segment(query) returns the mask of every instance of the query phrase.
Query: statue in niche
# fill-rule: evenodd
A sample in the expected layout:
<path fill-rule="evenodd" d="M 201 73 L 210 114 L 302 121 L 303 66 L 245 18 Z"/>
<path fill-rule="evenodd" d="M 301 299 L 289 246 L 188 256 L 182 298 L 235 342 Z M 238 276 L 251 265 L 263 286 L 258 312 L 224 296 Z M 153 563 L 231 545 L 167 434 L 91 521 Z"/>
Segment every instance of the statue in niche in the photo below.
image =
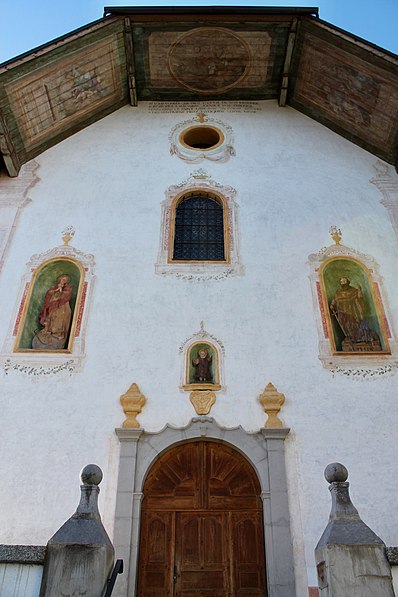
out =
<path fill-rule="evenodd" d="M 350 279 L 343 277 L 339 279 L 340 287 L 336 292 L 330 306 L 331 311 L 343 333 L 345 337 L 342 343 L 342 350 L 345 352 L 382 351 L 379 337 L 374 330 L 371 329 L 365 317 L 365 303 L 361 286 L 358 288 L 351 286 Z"/>
<path fill-rule="evenodd" d="M 39 352 L 70 351 L 73 343 L 73 328 L 76 323 L 79 302 L 84 278 L 84 271 L 80 264 L 74 260 L 66 258 L 60 258 L 47 261 L 35 271 L 27 299 L 26 309 L 22 318 L 15 347 L 15 351 L 35 351 Z"/>
<path fill-rule="evenodd" d="M 331 329 L 336 352 L 349 353 L 365 353 L 384 352 L 388 351 L 387 341 L 383 336 L 382 318 L 379 312 L 379 307 L 372 291 L 372 281 L 368 272 L 364 266 L 353 260 L 341 258 L 332 260 L 323 268 L 323 280 L 330 312 Z"/>
<path fill-rule="evenodd" d="M 66 344 L 70 325 L 72 312 L 70 306 L 73 290 L 72 286 L 69 282 L 69 275 L 63 274 L 57 278 L 56 284 L 47 290 L 39 316 L 39 322 L 43 327 L 36 332 L 32 340 L 32 348 L 42 350 L 64 349 Z"/>
<path fill-rule="evenodd" d="M 195 381 L 200 382 L 213 383 L 212 374 L 211 369 L 212 357 L 208 352 L 207 348 L 202 348 L 198 350 L 198 354 L 196 358 L 192 360 L 192 363 L 195 368 Z"/>
<path fill-rule="evenodd" d="M 192 384 L 201 384 L 206 386 L 219 384 L 218 361 L 215 349 L 210 343 L 198 342 L 191 347 L 187 355 L 187 383 Z"/>

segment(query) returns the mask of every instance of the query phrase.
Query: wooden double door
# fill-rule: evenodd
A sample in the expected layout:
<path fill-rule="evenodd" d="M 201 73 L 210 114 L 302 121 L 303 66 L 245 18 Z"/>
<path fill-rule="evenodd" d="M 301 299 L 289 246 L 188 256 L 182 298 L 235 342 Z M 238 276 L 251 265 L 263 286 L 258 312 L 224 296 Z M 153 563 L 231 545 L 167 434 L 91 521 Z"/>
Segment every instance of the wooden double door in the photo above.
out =
<path fill-rule="evenodd" d="M 259 484 L 255 472 L 243 456 L 228 446 L 212 441 L 200 441 L 177 446 L 161 456 L 152 468 L 144 485 L 140 547 L 138 597 L 264 597 L 266 593 L 263 527 Z"/>

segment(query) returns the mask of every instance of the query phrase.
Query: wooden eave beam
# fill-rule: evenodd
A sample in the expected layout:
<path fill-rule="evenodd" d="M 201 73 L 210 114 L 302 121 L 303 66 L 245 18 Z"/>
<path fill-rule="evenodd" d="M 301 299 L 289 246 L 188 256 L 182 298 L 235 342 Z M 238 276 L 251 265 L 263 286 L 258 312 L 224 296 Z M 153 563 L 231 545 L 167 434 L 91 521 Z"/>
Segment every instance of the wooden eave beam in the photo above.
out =
<path fill-rule="evenodd" d="M 101 19 L 90 24 L 75 30 L 50 42 L 41 45 L 12 59 L 6 61 L 0 64 L 0 74 L 6 72 L 27 62 L 36 58 L 44 55 L 75 40 L 80 39 L 89 34 L 107 26 L 111 23 L 117 21 L 117 17 L 113 18 Z"/>
<path fill-rule="evenodd" d="M 320 19 L 315 19 L 310 22 L 320 29 L 327 31 L 332 34 L 341 39 L 354 44 L 358 47 L 375 56 L 395 65 L 398 65 L 398 59 L 397 55 L 374 44 L 362 38 L 330 24 Z"/>
<path fill-rule="evenodd" d="M 16 153 L 11 137 L 6 126 L 5 119 L 0 111 L 0 152 L 2 156 L 9 175 L 11 177 L 15 177 L 18 175 L 21 165 Z"/>
<path fill-rule="evenodd" d="M 134 50 L 132 34 L 131 22 L 129 17 L 125 17 L 124 22 L 124 36 L 126 59 L 127 78 L 128 84 L 130 104 L 133 106 L 138 106 L 137 97 L 136 82 L 135 73 Z"/>
<path fill-rule="evenodd" d="M 296 38 L 298 23 L 298 19 L 293 17 L 288 37 L 282 76 L 281 80 L 281 84 L 279 96 L 279 106 L 285 106 L 286 102 L 288 89 L 290 68 L 292 60 L 293 52 Z"/>

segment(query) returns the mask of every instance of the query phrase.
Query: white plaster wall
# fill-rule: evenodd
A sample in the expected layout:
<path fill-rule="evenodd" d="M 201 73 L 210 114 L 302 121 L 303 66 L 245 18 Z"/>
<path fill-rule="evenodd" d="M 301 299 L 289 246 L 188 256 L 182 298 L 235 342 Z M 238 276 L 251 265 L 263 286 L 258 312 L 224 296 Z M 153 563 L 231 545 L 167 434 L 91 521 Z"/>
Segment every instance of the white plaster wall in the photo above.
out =
<path fill-rule="evenodd" d="M 180 357 L 177 347 L 205 321 L 205 328 L 224 343 L 226 394 L 219 394 L 211 413 L 220 425 L 259 430 L 266 418 L 257 398 L 270 380 L 287 396 L 281 417 L 292 430 L 287 442 L 287 464 L 299 595 L 307 595 L 307 585 L 317 585 L 313 550 L 329 518 L 330 496 L 322 473 L 328 462 L 341 461 L 349 468 L 352 498 L 366 523 L 390 546 L 398 543 L 397 515 L 398 465 L 394 455 L 397 438 L 397 376 L 362 382 L 330 374 L 318 359 L 318 339 L 306 257 L 332 242 L 327 231 L 333 223 L 342 229 L 344 243 L 373 256 L 380 265 L 393 321 L 398 320 L 398 246 L 386 209 L 380 205 L 381 193 L 369 183 L 376 158 L 291 108 L 280 108 L 272 101 L 261 103 L 258 113 L 220 113 L 216 116 L 234 128 L 236 156 L 224 164 L 202 163 L 213 179 L 236 188 L 240 212 L 240 244 L 245 276 L 197 284 L 154 274 L 160 230 L 160 206 L 166 188 L 183 180 L 196 168 L 169 154 L 168 134 L 172 127 L 193 114 L 148 114 L 148 104 L 123 108 L 37 157 L 40 180 L 30 193 L 32 201 L 23 212 L 0 279 L 0 342 L 2 346 L 13 312 L 20 280 L 30 256 L 60 244 L 60 231 L 70 223 L 77 229 L 73 245 L 96 258 L 96 277 L 86 339 L 87 358 L 83 370 L 70 377 L 29 378 L 17 372 L 1 373 L 1 423 L 2 455 L 0 488 L 2 543 L 44 544 L 74 510 L 79 499 L 79 470 L 89 462 L 97 462 L 104 470 L 100 504 L 106 526 L 112 535 L 117 478 L 118 442 L 113 431 L 124 419 L 119 399 L 134 380 L 149 400 L 138 420 L 146 430 L 159 430 L 168 422 L 181 427 L 195 415 L 187 393 L 179 391 Z"/>

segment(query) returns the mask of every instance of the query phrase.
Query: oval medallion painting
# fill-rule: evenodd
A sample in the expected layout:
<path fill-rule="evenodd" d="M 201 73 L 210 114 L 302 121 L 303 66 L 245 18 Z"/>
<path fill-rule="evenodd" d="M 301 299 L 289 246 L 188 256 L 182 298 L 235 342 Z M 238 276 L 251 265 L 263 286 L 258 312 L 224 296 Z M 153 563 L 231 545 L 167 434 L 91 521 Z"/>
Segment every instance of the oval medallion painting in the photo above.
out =
<path fill-rule="evenodd" d="M 67 352 L 71 351 L 73 340 L 73 333 L 76 326 L 77 307 L 80 301 L 81 290 L 84 276 L 84 271 L 81 265 L 74 261 L 67 259 L 56 259 L 45 263 L 34 273 L 16 344 L 15 351 Z"/>
<path fill-rule="evenodd" d="M 241 36 L 227 29 L 219 28 L 198 28 L 182 34 L 169 49 L 168 58 L 168 68 L 171 75 L 177 82 L 188 90 L 200 93 L 224 93 L 240 85 L 246 77 L 250 69 L 252 59 L 250 49 L 247 43 Z"/>

